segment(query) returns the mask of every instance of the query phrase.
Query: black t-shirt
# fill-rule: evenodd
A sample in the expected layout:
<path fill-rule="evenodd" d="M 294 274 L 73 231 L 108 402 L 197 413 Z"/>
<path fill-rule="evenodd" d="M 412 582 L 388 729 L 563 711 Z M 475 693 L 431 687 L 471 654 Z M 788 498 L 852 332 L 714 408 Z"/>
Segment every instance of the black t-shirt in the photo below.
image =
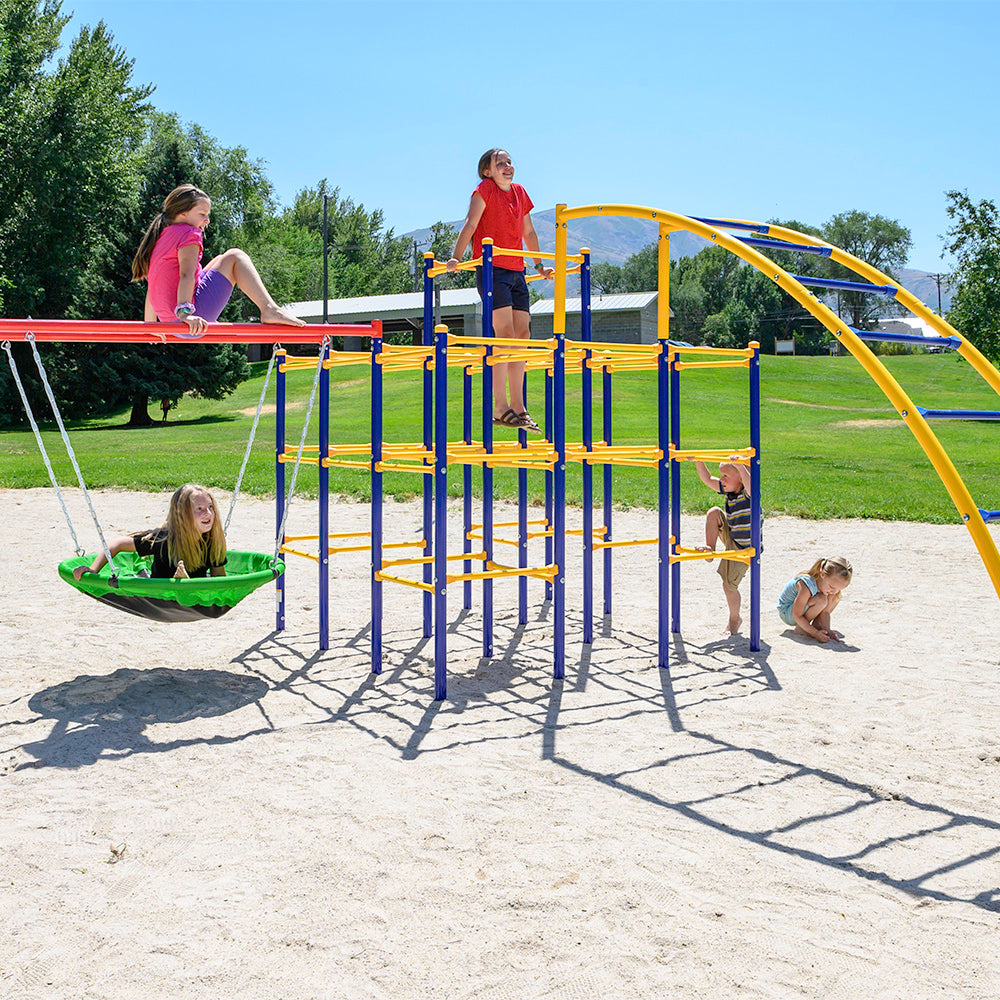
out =
<path fill-rule="evenodd" d="M 168 552 L 168 532 L 163 527 L 132 535 L 137 555 L 152 556 L 151 578 L 172 578 L 178 566 L 170 560 Z M 210 568 L 207 555 L 208 538 L 203 534 L 203 550 L 201 560 L 198 566 L 184 565 L 189 577 L 202 577 L 207 576 Z M 220 565 L 226 565 L 224 560 Z"/>

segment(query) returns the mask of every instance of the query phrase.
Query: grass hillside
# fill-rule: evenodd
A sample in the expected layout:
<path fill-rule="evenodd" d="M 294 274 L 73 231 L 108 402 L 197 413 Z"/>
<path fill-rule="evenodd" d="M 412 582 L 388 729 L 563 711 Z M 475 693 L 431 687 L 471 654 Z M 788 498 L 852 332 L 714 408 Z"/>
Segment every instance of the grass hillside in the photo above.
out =
<path fill-rule="evenodd" d="M 864 517 L 949 523 L 958 519 L 955 509 L 922 450 L 881 393 L 852 357 L 763 357 L 762 362 L 762 501 L 765 514 L 784 513 L 816 518 Z M 263 368 L 223 402 L 185 398 L 166 424 L 136 431 L 124 427 L 127 415 L 70 424 L 73 443 L 89 487 L 165 491 L 191 479 L 222 489 L 233 487 L 263 382 Z M 682 447 L 734 448 L 748 445 L 747 379 L 744 369 L 696 371 L 682 373 Z M 886 357 L 886 364 L 916 404 L 936 408 L 999 408 L 996 397 L 957 355 Z M 994 487 L 996 423 L 937 421 L 932 426 L 981 508 L 1000 506 L 1000 489 Z M 654 375 L 633 372 L 613 376 L 614 444 L 655 443 L 656 408 Z M 331 439 L 340 443 L 369 441 L 369 383 L 366 369 L 338 369 L 331 371 Z M 21 488 L 49 485 L 45 469 L 30 431 L 0 431 L 0 487 Z M 396 441 L 420 441 L 420 375 L 393 375 L 386 392 L 386 439 Z M 263 496 L 274 493 L 273 452 L 275 421 L 272 403 L 263 415 L 244 485 L 244 491 Z M 614 497 L 617 505 L 656 507 L 656 471 L 622 467 L 614 469 Z M 310 371 L 290 374 L 287 442 L 297 445 L 313 379 Z M 687 463 L 682 469 L 682 506 L 689 512 L 705 510 L 714 500 Z M 364 499 L 370 488 L 364 471 L 330 469 L 331 490 Z M 62 485 L 76 484 L 57 433 L 47 424 L 43 435 Z M 420 477 L 397 472 L 386 476 L 385 491 L 401 498 L 420 491 Z M 581 386 L 577 377 L 569 386 L 568 439 L 580 439 Z M 566 473 L 571 503 L 582 502 L 580 467 L 571 465 Z M 296 492 L 316 496 L 316 469 L 302 468 Z M 497 470 L 496 494 L 514 497 L 515 473 Z M 543 497 L 542 474 L 531 473 L 528 486 L 534 500 Z M 458 390 L 453 394 L 452 437 L 459 438 Z M 529 398 L 541 398 L 541 375 L 530 376 Z M 460 479 L 457 467 L 448 476 L 453 493 Z M 317 408 L 308 440 L 314 444 Z M 541 418 L 541 404 L 531 408 Z"/>

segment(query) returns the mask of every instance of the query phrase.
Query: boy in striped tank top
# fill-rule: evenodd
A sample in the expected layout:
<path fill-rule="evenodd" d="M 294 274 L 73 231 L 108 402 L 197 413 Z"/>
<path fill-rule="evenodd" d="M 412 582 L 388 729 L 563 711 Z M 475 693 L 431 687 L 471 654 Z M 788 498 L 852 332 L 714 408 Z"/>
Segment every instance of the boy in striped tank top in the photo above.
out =
<path fill-rule="evenodd" d="M 751 547 L 751 509 L 749 468 L 742 464 L 733 464 L 740 456 L 731 456 L 732 462 L 719 464 L 719 477 L 712 476 L 703 462 L 699 461 L 695 463 L 698 476 L 707 487 L 725 497 L 724 509 L 717 506 L 710 509 L 706 517 L 706 545 L 697 547 L 699 551 L 715 551 L 720 538 L 725 550 L 731 551 Z M 738 588 L 749 567 L 746 562 L 721 559 L 718 569 L 729 611 L 728 632 L 736 635 L 742 623 L 740 614 L 741 596 Z"/>

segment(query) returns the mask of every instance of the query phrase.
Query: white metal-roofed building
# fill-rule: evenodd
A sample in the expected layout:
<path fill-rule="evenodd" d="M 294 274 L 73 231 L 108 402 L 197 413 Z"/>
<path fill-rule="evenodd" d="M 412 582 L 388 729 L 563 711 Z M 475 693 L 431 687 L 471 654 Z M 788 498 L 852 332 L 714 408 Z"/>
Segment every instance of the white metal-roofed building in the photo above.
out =
<path fill-rule="evenodd" d="M 593 296 L 591 302 L 592 340 L 606 342 L 651 344 L 657 341 L 657 312 L 658 292 L 639 292 L 597 296 Z M 554 299 L 543 299 L 532 304 L 532 336 L 545 338 L 553 333 Z M 566 300 L 566 335 L 572 339 L 579 339 L 581 330 L 581 298 L 575 297 Z"/>

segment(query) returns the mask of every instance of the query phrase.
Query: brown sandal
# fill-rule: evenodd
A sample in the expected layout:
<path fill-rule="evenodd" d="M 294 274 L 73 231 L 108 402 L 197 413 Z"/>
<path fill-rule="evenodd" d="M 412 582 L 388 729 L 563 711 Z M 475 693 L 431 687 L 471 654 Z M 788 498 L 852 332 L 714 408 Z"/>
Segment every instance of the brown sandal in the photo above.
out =
<path fill-rule="evenodd" d="M 527 411 L 525 411 L 515 416 L 516 423 L 513 425 L 531 433 L 542 434 L 541 429 Z"/>
<path fill-rule="evenodd" d="M 511 409 L 507 409 L 504 413 L 499 416 L 492 417 L 492 423 L 497 426 L 516 427 L 520 426 L 517 414 Z"/>

